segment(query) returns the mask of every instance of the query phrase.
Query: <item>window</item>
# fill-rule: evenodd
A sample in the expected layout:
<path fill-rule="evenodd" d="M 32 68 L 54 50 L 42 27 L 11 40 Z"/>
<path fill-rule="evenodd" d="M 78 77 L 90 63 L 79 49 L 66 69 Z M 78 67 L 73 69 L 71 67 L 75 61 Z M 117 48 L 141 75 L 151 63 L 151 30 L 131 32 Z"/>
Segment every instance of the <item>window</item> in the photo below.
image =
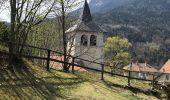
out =
<path fill-rule="evenodd" d="M 91 35 L 90 40 L 90 46 L 96 46 L 96 42 L 97 38 L 95 35 Z"/>
<path fill-rule="evenodd" d="M 167 74 L 166 76 L 166 80 L 169 80 L 169 76 Z"/>
<path fill-rule="evenodd" d="M 82 35 L 81 38 L 81 45 L 86 46 L 87 46 L 88 42 L 88 39 L 86 35 Z"/>

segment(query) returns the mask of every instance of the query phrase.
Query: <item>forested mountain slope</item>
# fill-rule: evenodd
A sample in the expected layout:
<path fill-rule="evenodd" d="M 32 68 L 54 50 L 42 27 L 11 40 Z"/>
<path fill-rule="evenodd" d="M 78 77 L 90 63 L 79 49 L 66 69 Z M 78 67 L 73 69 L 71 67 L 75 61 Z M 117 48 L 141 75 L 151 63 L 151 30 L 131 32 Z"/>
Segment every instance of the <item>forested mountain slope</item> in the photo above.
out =
<path fill-rule="evenodd" d="M 133 58 L 143 62 L 146 61 L 154 65 L 158 66 L 165 62 L 170 56 L 169 52 L 170 50 L 170 1 L 168 0 L 135 0 L 127 5 L 123 5 L 114 9 L 110 10 L 109 10 L 103 14 L 95 14 L 95 18 L 96 22 L 100 25 L 106 30 L 107 30 L 110 36 L 116 36 L 127 37 L 133 44 L 134 45 Z"/>
<path fill-rule="evenodd" d="M 127 4 L 128 4 L 134 0 L 91 0 L 91 3 L 90 1 L 89 5 L 91 9 L 92 13 L 105 13 L 103 12 L 108 11 L 121 6 Z"/>

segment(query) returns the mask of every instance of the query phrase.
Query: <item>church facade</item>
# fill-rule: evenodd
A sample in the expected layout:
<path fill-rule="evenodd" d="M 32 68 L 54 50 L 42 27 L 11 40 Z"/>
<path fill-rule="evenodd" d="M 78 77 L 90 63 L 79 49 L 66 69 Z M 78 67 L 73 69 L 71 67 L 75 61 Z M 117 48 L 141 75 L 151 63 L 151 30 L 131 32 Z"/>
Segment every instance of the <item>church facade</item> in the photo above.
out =
<path fill-rule="evenodd" d="M 97 25 L 95 23 L 93 20 L 92 15 L 91 17 L 90 9 L 86 0 L 85 1 L 84 8 L 80 19 L 79 19 L 77 24 L 67 30 L 66 33 L 68 42 L 67 43 L 67 50 L 72 56 L 80 58 L 87 60 L 96 62 L 103 63 L 103 48 L 104 42 L 103 44 L 104 38 L 103 33 L 104 33 L 102 29 Z M 77 59 L 76 60 L 75 62 L 81 65 L 88 67 L 97 69 L 101 69 L 101 65 L 100 65 L 86 61 L 81 60 Z"/>

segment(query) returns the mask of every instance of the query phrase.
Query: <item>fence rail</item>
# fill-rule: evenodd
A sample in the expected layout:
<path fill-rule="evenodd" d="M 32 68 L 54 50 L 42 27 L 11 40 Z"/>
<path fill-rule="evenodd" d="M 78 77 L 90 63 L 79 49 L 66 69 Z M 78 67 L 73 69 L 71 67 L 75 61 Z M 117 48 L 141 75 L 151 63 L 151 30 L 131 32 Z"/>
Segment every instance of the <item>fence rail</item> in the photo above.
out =
<path fill-rule="evenodd" d="M 63 53 L 52 50 L 44 48 L 33 46 L 24 44 L 23 46 L 23 44 L 15 43 L 12 42 L 13 45 L 19 45 L 25 47 L 29 47 L 33 49 L 37 49 L 42 50 L 49 52 L 50 50 L 50 54 L 53 53 L 55 53 L 61 55 L 61 56 L 65 54 Z M 85 59 L 80 58 L 77 56 L 75 57 L 71 55 L 67 55 L 65 56 L 70 57 L 76 59 L 77 59 L 91 63 L 98 64 L 98 65 L 102 65 L 104 63 L 92 61 Z M 130 70 L 125 69 L 117 68 L 115 69 L 119 69 L 126 72 L 130 72 L 128 71 Z M 143 72 L 141 73 L 146 73 L 150 75 L 155 75 L 152 73 L 147 72 Z M 106 64 L 104 64 L 104 66 L 113 67 L 113 66 Z M 7 41 L 0 40 L 1 42 L 5 42 L 9 43 L 11 42 Z M 130 71 L 131 72 L 138 72 L 136 71 Z"/>
<path fill-rule="evenodd" d="M 14 43 L 11 44 L 16 45 L 21 45 L 25 47 L 29 47 L 33 49 L 35 49 L 47 51 L 47 57 L 42 57 L 29 55 L 21 54 L 9 54 L 9 53 L 4 51 L 0 51 L 0 54 L 7 55 L 9 56 L 10 55 L 26 58 L 34 59 L 45 60 L 47 61 L 46 64 L 47 62 L 46 67 L 47 71 L 50 71 L 51 67 L 50 69 L 50 61 L 56 62 L 64 64 L 65 63 L 71 66 L 72 67 L 72 71 L 74 74 L 74 67 L 77 66 L 81 68 L 87 69 L 89 70 L 96 71 L 101 73 L 101 79 L 104 80 L 104 74 L 106 73 L 112 75 L 114 75 L 126 78 L 128 79 L 128 85 L 130 85 L 130 82 L 132 79 L 146 81 L 151 82 L 154 86 L 154 83 L 158 83 L 157 82 L 154 77 L 155 77 L 155 74 L 153 73 L 147 73 L 147 74 L 152 76 L 154 78 L 152 79 L 145 79 L 141 78 L 131 77 L 131 73 L 133 72 L 137 72 L 138 73 L 137 71 L 132 71 L 124 69 L 116 68 L 119 69 L 128 73 L 128 75 L 124 75 L 120 74 L 107 71 L 104 70 L 104 67 L 107 66 L 112 67 L 112 66 L 105 64 L 93 61 L 91 61 L 84 59 L 76 57 L 70 55 L 66 55 L 67 57 L 71 57 L 72 59 L 72 61 L 70 62 L 64 62 L 64 61 L 51 58 L 51 53 L 55 53 L 60 55 L 63 56 L 64 54 L 60 52 L 54 51 L 49 49 L 37 47 L 35 46 L 26 45 Z M 97 64 L 100 66 L 101 66 L 101 70 L 93 68 L 91 68 L 77 64 L 75 63 L 75 59 L 77 59 L 88 62 L 92 63 Z M 6 43 L 11 43 L 7 41 L 6 41 Z"/>

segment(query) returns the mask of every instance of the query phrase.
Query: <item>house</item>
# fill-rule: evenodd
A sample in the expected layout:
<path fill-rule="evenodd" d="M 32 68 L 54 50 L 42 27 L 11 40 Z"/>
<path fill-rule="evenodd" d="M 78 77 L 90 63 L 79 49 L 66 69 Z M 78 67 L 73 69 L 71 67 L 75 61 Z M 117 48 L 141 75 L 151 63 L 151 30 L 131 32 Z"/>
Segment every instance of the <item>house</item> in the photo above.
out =
<path fill-rule="evenodd" d="M 145 79 L 153 79 L 153 73 L 154 75 L 157 74 L 159 72 L 156 68 L 146 63 L 140 63 L 136 62 L 138 63 L 133 63 L 123 68 L 130 71 L 131 71 L 131 75 L 130 73 L 131 77 Z"/>
<path fill-rule="evenodd" d="M 101 65 L 96 64 L 86 61 L 82 60 L 81 59 L 85 59 L 86 60 L 93 61 L 101 63 L 103 62 L 103 57 L 102 59 L 103 53 L 103 49 L 104 33 L 102 29 L 97 25 L 95 23 L 93 20 L 90 10 L 89 6 L 86 0 L 85 1 L 84 8 L 82 12 L 81 18 L 78 20 L 77 24 L 68 29 L 66 32 L 68 42 L 67 43 L 67 50 L 70 54 L 71 55 L 80 58 L 82 58 L 80 59 L 76 59 L 76 62 L 80 65 L 82 65 L 88 67 L 97 69 L 101 69 Z"/>
<path fill-rule="evenodd" d="M 161 68 L 160 71 L 161 73 L 160 76 L 156 79 L 160 82 L 170 82 L 170 58 Z"/>

